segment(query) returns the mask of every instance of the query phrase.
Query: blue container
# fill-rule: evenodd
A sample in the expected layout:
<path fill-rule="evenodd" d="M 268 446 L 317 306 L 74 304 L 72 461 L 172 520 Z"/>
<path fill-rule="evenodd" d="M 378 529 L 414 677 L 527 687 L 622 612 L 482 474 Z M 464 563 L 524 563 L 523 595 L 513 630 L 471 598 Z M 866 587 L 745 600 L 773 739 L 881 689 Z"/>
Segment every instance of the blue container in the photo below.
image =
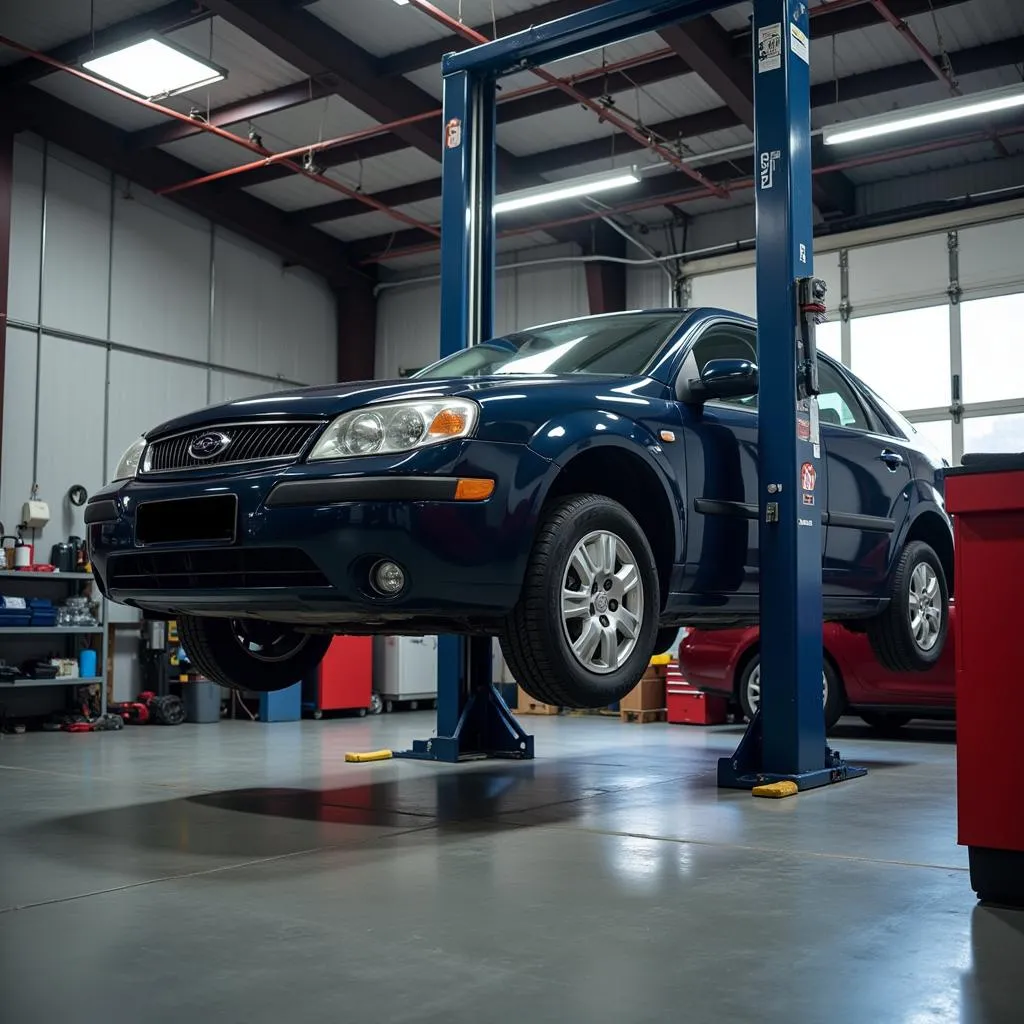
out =
<path fill-rule="evenodd" d="M 97 676 L 97 651 L 90 649 L 84 649 L 79 652 L 78 660 L 79 668 L 79 676 L 82 678 L 92 678 Z"/>

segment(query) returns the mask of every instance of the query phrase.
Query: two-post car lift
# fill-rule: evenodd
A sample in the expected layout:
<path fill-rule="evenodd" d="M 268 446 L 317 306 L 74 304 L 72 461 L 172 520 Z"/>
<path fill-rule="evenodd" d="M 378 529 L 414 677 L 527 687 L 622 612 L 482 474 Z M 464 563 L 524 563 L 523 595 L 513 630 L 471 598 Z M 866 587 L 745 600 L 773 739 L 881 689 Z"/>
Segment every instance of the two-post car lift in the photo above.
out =
<path fill-rule="evenodd" d="M 753 63 L 755 106 L 756 241 L 759 387 L 759 514 L 761 659 L 763 679 L 761 708 L 733 756 L 718 762 L 719 786 L 750 789 L 764 783 L 789 782 L 804 790 L 864 773 L 848 766 L 826 745 L 822 707 L 821 506 L 803 500 L 808 467 L 823 466 L 818 434 L 816 356 L 813 324 L 824 290 L 813 280 L 808 11 L 803 0 L 753 0 Z M 495 267 L 493 204 L 495 189 L 496 83 L 502 76 L 606 46 L 729 6 L 735 0 L 610 0 L 604 4 L 444 58 L 444 124 L 441 294 L 441 356 L 485 340 L 492 334 Z M 533 757 L 533 744 L 491 683 L 490 639 L 441 638 L 437 729 L 434 738 L 417 741 L 403 756 L 451 762 L 482 757 Z"/>

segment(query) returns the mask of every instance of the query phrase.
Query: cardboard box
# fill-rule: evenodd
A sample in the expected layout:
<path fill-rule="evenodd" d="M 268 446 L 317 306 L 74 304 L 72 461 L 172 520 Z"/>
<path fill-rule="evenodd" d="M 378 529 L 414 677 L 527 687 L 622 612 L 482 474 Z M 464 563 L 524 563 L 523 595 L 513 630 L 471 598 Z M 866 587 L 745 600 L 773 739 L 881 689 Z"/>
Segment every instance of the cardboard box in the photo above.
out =
<path fill-rule="evenodd" d="M 517 713 L 522 714 L 547 715 L 557 715 L 561 712 L 559 707 L 538 702 L 519 686 L 517 689 Z"/>
<path fill-rule="evenodd" d="M 620 711 L 627 711 L 631 712 L 663 710 L 666 706 L 666 688 L 664 672 L 657 672 L 649 670 L 642 678 L 635 688 L 625 697 L 621 699 L 619 705 Z"/>

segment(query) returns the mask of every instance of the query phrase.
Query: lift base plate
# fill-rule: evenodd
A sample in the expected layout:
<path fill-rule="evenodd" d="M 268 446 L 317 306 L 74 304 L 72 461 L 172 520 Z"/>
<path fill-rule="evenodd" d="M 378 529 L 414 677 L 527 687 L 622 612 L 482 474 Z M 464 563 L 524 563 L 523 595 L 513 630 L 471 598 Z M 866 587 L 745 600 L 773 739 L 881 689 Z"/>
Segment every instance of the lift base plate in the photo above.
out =
<path fill-rule="evenodd" d="M 394 752 L 393 757 L 453 763 L 494 758 L 526 760 L 534 758 L 534 737 L 525 732 L 495 687 L 489 683 L 475 688 L 470 694 L 453 734 L 449 736 L 442 735 L 423 740 L 414 740 L 411 749 Z"/>
<path fill-rule="evenodd" d="M 849 765 L 837 751 L 825 746 L 821 766 L 797 773 L 782 773 L 767 771 L 763 762 L 763 748 L 761 719 L 759 711 L 749 725 L 743 738 L 732 756 L 718 759 L 717 778 L 719 788 L 752 790 L 757 787 L 783 782 L 791 782 L 796 785 L 798 791 L 813 789 L 867 775 L 866 769 Z"/>

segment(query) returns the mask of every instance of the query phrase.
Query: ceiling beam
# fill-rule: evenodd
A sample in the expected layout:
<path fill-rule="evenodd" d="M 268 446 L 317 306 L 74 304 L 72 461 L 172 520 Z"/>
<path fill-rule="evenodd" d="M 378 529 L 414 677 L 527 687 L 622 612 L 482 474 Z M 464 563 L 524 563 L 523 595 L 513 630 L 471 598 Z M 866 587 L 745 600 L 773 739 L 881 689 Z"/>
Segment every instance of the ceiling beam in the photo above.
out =
<path fill-rule="evenodd" d="M 5 113 L 12 117 L 19 130 L 29 130 L 152 191 L 202 173 L 200 169 L 158 149 L 137 152 L 129 148 L 130 134 L 30 85 L 10 91 L 5 101 Z M 345 245 L 323 232 L 290 222 L 284 212 L 242 191 L 202 186 L 173 194 L 172 201 L 273 251 L 287 263 L 305 266 L 339 287 L 364 287 L 373 277 L 354 267 Z"/>
<path fill-rule="evenodd" d="M 474 26 L 475 31 L 491 38 L 504 37 L 540 24 L 558 19 L 596 5 L 601 0 L 551 0 L 524 11 Z M 465 50 L 475 44 L 463 37 L 453 34 L 381 58 L 381 72 L 388 75 L 402 75 L 440 62 L 441 58 L 448 52 Z"/>
<path fill-rule="evenodd" d="M 220 127 L 250 120 L 275 113 L 322 98 L 333 93 L 331 87 L 318 80 L 307 79 L 213 109 L 204 119 L 205 123 Z M 129 141 L 130 148 L 141 149 L 163 145 L 199 134 L 203 130 L 198 124 L 194 127 L 180 121 L 175 120 L 132 132 Z"/>
<path fill-rule="evenodd" d="M 383 79 L 373 56 L 306 10 L 292 8 L 279 0 L 205 0 L 210 9 L 250 37 L 312 78 L 322 81 L 338 95 L 380 123 L 386 123 L 436 107 L 436 101 L 426 93 L 403 79 Z M 394 130 L 394 134 L 407 144 L 440 162 L 442 153 L 440 133 L 427 131 L 421 124 L 410 124 Z"/>
<path fill-rule="evenodd" d="M 711 15 L 660 30 L 659 35 L 679 56 L 719 97 L 736 115 L 742 123 L 752 130 L 754 125 L 754 102 L 752 72 L 749 60 L 744 60 L 734 55 L 730 36 Z"/>
<path fill-rule="evenodd" d="M 94 52 L 116 47 L 155 33 L 165 33 L 191 25 L 209 18 L 210 12 L 193 0 L 172 0 L 162 6 L 111 25 L 71 40 L 49 51 L 48 55 L 66 64 L 75 64 Z M 28 83 L 53 73 L 53 67 L 31 58 L 27 58 L 0 69 L 0 89 Z"/>
<path fill-rule="evenodd" d="M 895 90 L 933 82 L 933 76 L 920 61 L 914 60 L 899 65 L 851 75 L 838 80 L 839 100 L 863 99 Z M 606 137 L 534 154 L 524 158 L 531 172 L 541 175 L 612 158 L 612 140 Z M 725 105 L 695 114 L 654 124 L 650 128 L 666 139 L 682 140 L 740 126 L 739 116 Z M 956 51 L 950 55 L 958 74 L 970 74 L 1016 64 L 1024 51 L 1023 37 Z M 394 207 L 438 197 L 441 192 L 441 180 L 437 178 L 381 192 L 377 197 Z M 302 223 L 315 223 L 357 215 L 365 209 L 349 200 L 343 200 L 292 212 L 291 217 Z M 836 82 L 826 82 L 811 87 L 811 108 L 828 107 L 836 101 Z M 615 135 L 614 154 L 621 155 L 640 150 L 639 144 L 626 136 Z M 846 194 L 825 203 L 830 212 L 840 209 L 849 198 L 849 189 L 838 185 Z"/>

